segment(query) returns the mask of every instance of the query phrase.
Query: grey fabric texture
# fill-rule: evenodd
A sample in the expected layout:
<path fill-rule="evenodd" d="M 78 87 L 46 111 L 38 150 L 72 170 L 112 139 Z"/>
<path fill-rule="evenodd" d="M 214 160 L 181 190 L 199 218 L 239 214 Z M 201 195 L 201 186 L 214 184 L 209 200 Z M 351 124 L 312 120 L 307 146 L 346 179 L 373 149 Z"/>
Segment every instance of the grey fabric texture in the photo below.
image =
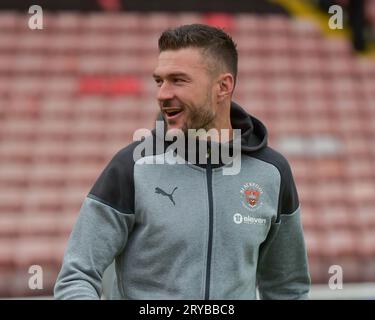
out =
<path fill-rule="evenodd" d="M 100 185 L 100 192 L 95 189 L 85 199 L 68 243 L 63 262 L 54 290 L 55 299 L 100 299 L 102 292 L 102 278 L 105 270 L 114 260 L 116 273 L 111 299 L 118 299 L 256 299 L 256 289 L 258 287 L 261 299 L 307 299 L 310 285 L 307 256 L 300 216 L 300 207 L 289 165 L 285 159 L 264 144 L 265 134 L 242 140 L 262 143 L 262 147 L 251 146 L 241 156 L 241 172 L 236 175 L 223 175 L 224 166 L 209 169 L 189 163 L 181 164 L 145 164 L 138 160 L 123 176 L 116 177 L 116 183 L 126 195 L 115 195 L 127 198 L 134 197 L 134 207 L 123 212 L 111 205 L 112 194 L 104 194 L 106 201 L 101 201 L 101 194 L 113 176 L 108 178 L 104 173 L 96 185 Z M 130 153 L 128 149 L 116 156 L 116 166 L 121 166 L 121 156 L 129 157 Z M 247 197 L 249 192 L 256 195 L 256 202 L 252 203 Z M 118 170 L 107 169 L 103 172 L 123 172 Z M 147 157 L 163 157 L 164 153 Z M 235 110 L 240 118 L 242 111 Z M 115 198 L 114 203 L 122 203 Z M 210 215 L 210 198 L 212 210 Z"/>

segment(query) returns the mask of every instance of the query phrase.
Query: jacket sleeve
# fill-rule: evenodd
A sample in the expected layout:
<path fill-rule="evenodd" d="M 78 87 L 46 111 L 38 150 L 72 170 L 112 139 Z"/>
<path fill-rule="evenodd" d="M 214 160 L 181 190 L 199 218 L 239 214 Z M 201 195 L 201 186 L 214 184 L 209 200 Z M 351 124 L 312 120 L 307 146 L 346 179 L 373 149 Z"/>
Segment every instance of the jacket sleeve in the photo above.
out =
<path fill-rule="evenodd" d="M 134 224 L 133 201 L 134 190 L 132 169 L 133 165 L 129 150 L 125 148 L 116 155 L 107 166 L 82 204 L 78 217 L 71 234 L 65 252 L 61 269 L 54 288 L 54 295 L 56 299 L 100 299 L 102 291 L 102 277 L 105 270 L 122 251 Z"/>
<path fill-rule="evenodd" d="M 308 299 L 308 295 L 311 282 L 308 267 L 307 255 L 300 215 L 300 208 L 298 196 L 290 167 L 284 158 L 278 167 L 281 175 L 281 180 L 277 218 L 272 224 L 268 235 L 265 241 L 260 245 L 257 274 L 257 281 L 260 299 Z"/>

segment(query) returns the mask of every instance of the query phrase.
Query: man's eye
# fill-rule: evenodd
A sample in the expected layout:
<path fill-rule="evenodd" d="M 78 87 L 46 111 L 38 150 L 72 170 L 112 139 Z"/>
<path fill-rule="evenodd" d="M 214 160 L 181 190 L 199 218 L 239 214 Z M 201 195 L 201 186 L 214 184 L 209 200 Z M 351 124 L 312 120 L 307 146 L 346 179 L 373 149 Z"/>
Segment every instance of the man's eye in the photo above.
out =
<path fill-rule="evenodd" d="M 160 87 L 162 84 L 162 80 L 158 79 L 155 79 L 155 83 L 158 84 L 156 85 Z"/>
<path fill-rule="evenodd" d="M 184 82 L 184 80 L 179 78 L 177 78 L 175 79 L 174 80 L 175 83 L 180 83 Z"/>

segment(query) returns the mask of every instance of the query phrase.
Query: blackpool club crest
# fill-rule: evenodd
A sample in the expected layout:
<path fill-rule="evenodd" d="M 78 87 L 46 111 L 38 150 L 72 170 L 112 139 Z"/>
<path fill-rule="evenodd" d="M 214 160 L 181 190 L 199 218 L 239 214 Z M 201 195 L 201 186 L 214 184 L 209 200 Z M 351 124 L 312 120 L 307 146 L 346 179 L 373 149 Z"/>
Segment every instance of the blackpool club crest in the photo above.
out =
<path fill-rule="evenodd" d="M 252 182 L 243 185 L 240 191 L 242 198 L 242 206 L 251 211 L 256 210 L 262 206 L 263 205 L 262 198 L 263 191 L 261 187 L 257 184 Z"/>

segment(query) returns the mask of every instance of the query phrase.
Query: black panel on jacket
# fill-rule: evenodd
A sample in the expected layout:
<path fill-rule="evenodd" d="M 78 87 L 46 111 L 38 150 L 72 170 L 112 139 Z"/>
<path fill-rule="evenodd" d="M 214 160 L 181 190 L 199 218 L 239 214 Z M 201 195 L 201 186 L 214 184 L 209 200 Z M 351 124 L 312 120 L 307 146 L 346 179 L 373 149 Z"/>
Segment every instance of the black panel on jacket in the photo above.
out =
<path fill-rule="evenodd" d="M 135 148 L 140 142 L 136 141 L 121 150 L 116 154 L 103 171 L 95 183 L 90 192 L 89 195 L 106 204 L 123 213 L 134 213 L 134 167 L 133 152 Z"/>
<path fill-rule="evenodd" d="M 280 214 L 292 214 L 298 208 L 299 204 L 299 200 L 298 195 L 290 166 L 288 162 L 283 155 L 273 149 L 269 147 L 263 149 L 249 154 L 250 156 L 274 165 L 279 171 L 281 176 L 281 180 L 280 193 L 278 201 L 278 207 L 277 218 L 276 222 L 280 221 Z"/>

